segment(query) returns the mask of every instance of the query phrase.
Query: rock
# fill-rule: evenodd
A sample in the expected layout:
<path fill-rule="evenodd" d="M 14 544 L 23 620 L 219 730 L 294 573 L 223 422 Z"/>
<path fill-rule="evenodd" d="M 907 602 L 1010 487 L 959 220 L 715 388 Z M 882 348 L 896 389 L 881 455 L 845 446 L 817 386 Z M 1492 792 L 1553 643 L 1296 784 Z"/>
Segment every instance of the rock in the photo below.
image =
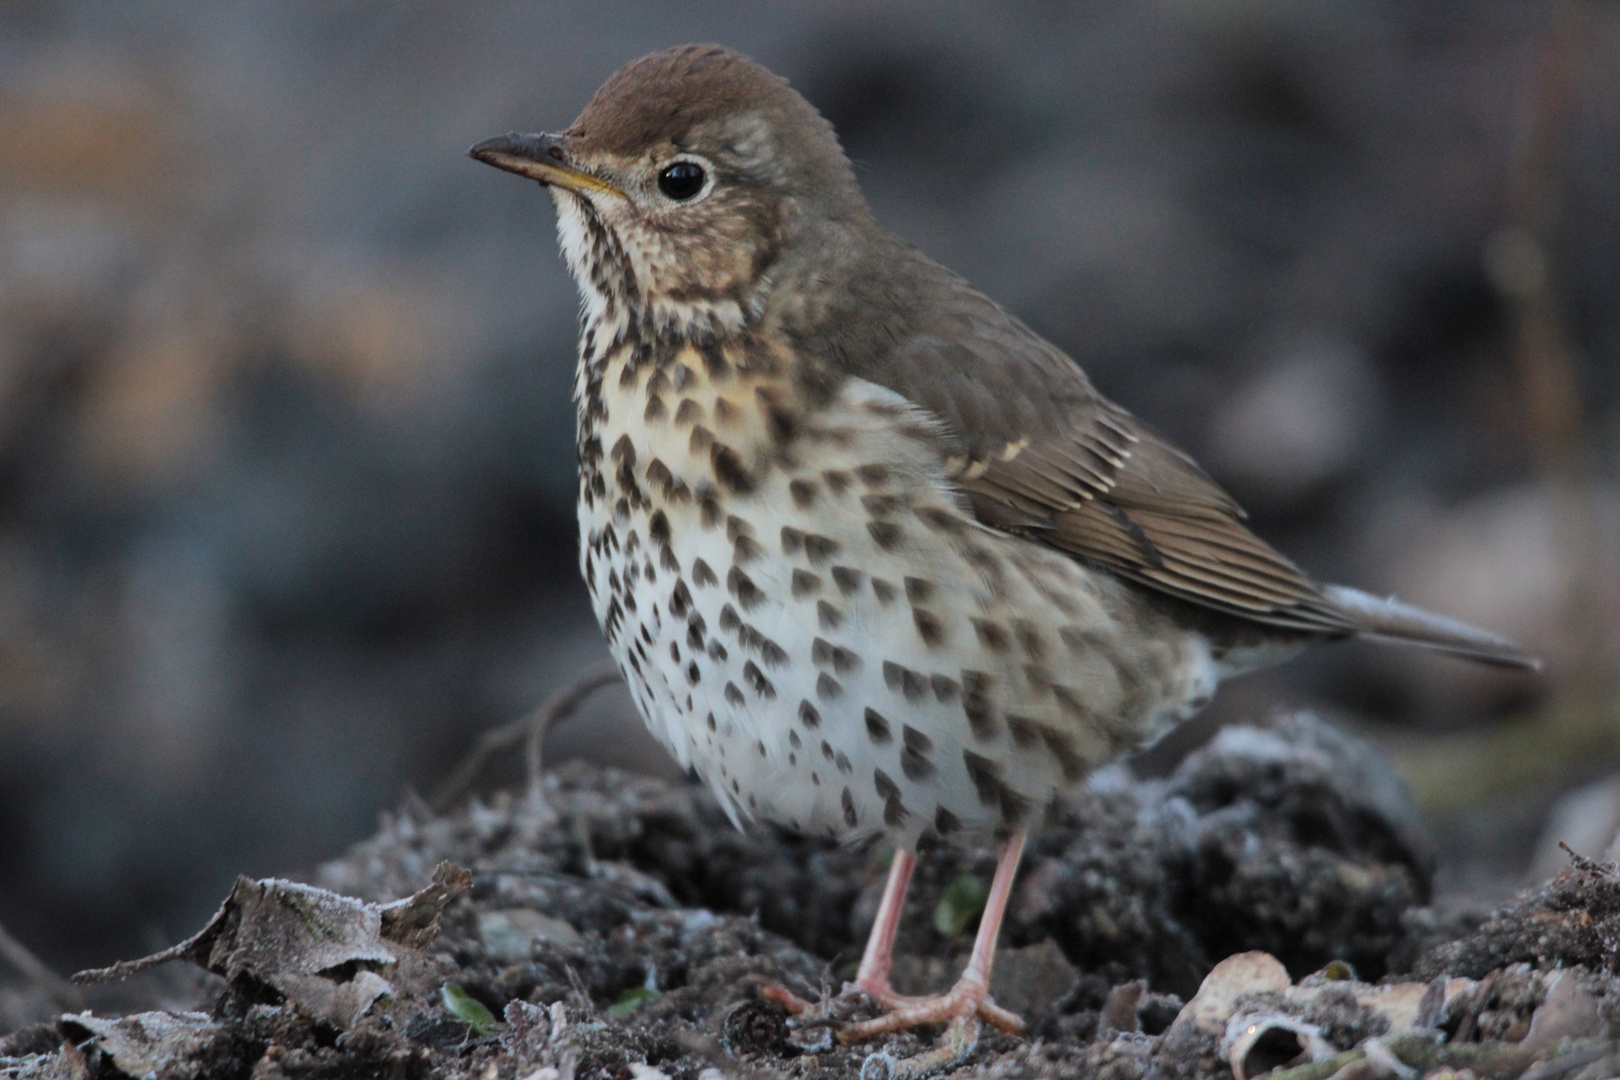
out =
<path fill-rule="evenodd" d="M 998 950 L 992 971 L 991 994 L 998 1004 L 1034 1023 L 1047 1014 L 1055 1004 L 1073 989 L 1079 974 L 1055 943 L 1049 939 L 1038 944 L 1017 948 Z"/>
<path fill-rule="evenodd" d="M 577 930 L 567 922 L 529 909 L 510 909 L 500 911 L 479 913 L 478 930 L 486 949 L 493 958 L 510 963 L 528 961 L 535 941 L 565 948 L 579 946 L 584 940 Z"/>

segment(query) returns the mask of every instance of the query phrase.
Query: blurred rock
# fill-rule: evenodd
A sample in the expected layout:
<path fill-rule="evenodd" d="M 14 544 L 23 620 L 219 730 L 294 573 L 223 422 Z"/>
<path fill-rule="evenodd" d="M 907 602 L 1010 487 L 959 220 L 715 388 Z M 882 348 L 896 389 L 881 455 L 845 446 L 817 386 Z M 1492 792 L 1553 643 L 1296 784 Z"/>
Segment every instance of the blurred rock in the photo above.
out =
<path fill-rule="evenodd" d="M 1498 491 L 1448 507 L 1399 501 L 1386 509 L 1387 517 L 1367 521 L 1369 556 L 1385 556 L 1378 580 L 1364 583 L 1374 591 L 1389 591 L 1406 601 L 1510 636 L 1544 659 L 1551 684 L 1568 677 L 1586 642 L 1571 638 L 1567 612 L 1579 589 L 1579 602 L 1595 605 L 1610 639 L 1596 644 L 1613 672 L 1620 675 L 1620 494 L 1610 487 L 1595 491 L 1601 540 L 1596 562 L 1603 575 L 1597 582 L 1574 582 L 1566 568 L 1553 497 L 1545 487 L 1535 486 Z M 1506 703 L 1525 700 L 1527 693 L 1546 692 L 1547 683 L 1477 665 L 1462 664 L 1419 650 L 1402 650 L 1391 654 L 1386 666 L 1432 724 L 1501 711 Z"/>
<path fill-rule="evenodd" d="M 1259 369 L 1237 388 L 1214 415 L 1208 438 L 1212 465 L 1231 481 L 1238 496 L 1268 509 L 1287 509 L 1368 460 L 1368 446 L 1381 415 L 1376 376 L 1368 358 L 1347 341 L 1302 337 L 1279 343 Z"/>
<path fill-rule="evenodd" d="M 1539 882 L 1554 876 L 1569 865 L 1569 850 L 1590 859 L 1620 859 L 1620 778 L 1612 776 L 1576 790 L 1562 797 L 1551 810 L 1526 875 L 1526 881 Z"/>

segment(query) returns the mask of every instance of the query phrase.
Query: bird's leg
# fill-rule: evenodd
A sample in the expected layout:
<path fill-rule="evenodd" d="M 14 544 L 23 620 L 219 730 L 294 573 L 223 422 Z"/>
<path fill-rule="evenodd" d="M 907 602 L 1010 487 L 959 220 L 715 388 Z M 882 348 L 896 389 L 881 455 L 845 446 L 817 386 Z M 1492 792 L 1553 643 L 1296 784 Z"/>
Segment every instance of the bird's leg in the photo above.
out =
<path fill-rule="evenodd" d="M 917 860 L 916 853 L 902 848 L 895 851 L 877 915 L 870 933 L 855 981 L 855 986 L 876 1000 L 893 994 L 890 982 L 893 948 L 896 940 L 906 894 Z"/>
<path fill-rule="evenodd" d="M 896 940 L 905 897 L 917 860 L 915 852 L 897 848 L 894 854 L 877 915 L 868 939 L 860 966 L 853 986 L 876 1000 L 894 996 L 889 980 L 892 963 L 892 951 Z M 770 983 L 763 988 L 764 996 L 784 1006 L 792 1015 L 801 1016 L 814 1012 L 816 1007 L 780 984 Z"/>
<path fill-rule="evenodd" d="M 990 1001 L 988 991 L 996 942 L 1025 842 L 1025 833 L 1014 833 L 1003 847 L 968 965 L 955 985 L 943 995 L 910 998 L 888 990 L 888 957 L 893 944 L 893 926 L 911 869 L 897 858 L 857 981 L 861 989 L 890 1011 L 884 1016 L 847 1025 L 839 1033 L 839 1041 L 847 1043 L 910 1027 L 942 1023 L 949 1024 L 941 1051 L 961 1056 L 973 1043 L 976 1020 L 983 1020 L 1008 1033 L 1017 1034 L 1025 1030 L 1022 1019 Z M 897 892 L 893 912 L 888 912 L 890 894 Z"/>

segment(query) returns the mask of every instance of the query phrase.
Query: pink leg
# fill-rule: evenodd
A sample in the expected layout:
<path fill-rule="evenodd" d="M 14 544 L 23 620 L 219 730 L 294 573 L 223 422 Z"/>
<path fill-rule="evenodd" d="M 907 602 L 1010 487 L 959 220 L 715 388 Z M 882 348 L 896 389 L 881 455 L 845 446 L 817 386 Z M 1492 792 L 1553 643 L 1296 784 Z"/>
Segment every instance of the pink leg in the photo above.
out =
<path fill-rule="evenodd" d="M 891 1010 L 887 1015 L 846 1026 L 838 1036 L 845 1043 L 904 1028 L 948 1022 L 953 1030 L 947 1035 L 950 1042 L 960 1042 L 974 1019 L 982 1019 L 1009 1033 L 1022 1033 L 1023 1020 L 989 1000 L 988 991 L 995 946 L 1025 842 L 1025 835 L 1020 832 L 1009 838 L 1002 850 L 968 966 L 951 990 L 940 996 L 913 998 L 887 991 L 887 958 L 893 943 L 893 927 L 886 928 L 887 941 L 882 943 L 884 989 L 877 990 L 861 985 L 869 996 Z M 881 910 L 868 947 L 869 959 L 879 943 L 879 930 L 884 928 L 885 907 Z M 912 867 L 899 870 L 898 857 L 895 869 L 891 869 L 890 888 L 903 873 L 900 889 L 902 895 Z M 898 898 L 892 920 L 898 921 Z M 862 975 L 868 970 L 863 961 Z M 885 908 L 889 897 L 886 889 Z"/>
<path fill-rule="evenodd" d="M 889 979 L 892 963 L 892 952 L 896 940 L 906 894 L 917 860 L 915 853 L 904 849 L 896 849 L 878 912 L 869 936 L 855 982 L 859 989 L 875 998 L 892 993 Z"/>

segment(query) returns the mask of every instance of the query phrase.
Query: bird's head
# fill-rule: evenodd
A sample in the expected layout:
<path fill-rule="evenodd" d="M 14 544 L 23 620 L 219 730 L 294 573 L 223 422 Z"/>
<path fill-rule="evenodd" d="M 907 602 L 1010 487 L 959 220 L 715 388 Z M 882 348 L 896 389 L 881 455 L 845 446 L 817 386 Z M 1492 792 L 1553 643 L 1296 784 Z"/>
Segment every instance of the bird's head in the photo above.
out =
<path fill-rule="evenodd" d="M 659 331 L 688 336 L 719 336 L 761 319 L 786 268 L 808 263 L 870 220 L 864 201 L 830 124 L 784 80 L 731 49 L 690 44 L 650 55 L 624 66 L 600 88 L 572 126 L 556 134 L 498 136 L 474 146 L 469 154 L 480 161 L 537 180 L 551 190 L 558 210 L 561 245 L 589 314 L 634 321 Z"/>

